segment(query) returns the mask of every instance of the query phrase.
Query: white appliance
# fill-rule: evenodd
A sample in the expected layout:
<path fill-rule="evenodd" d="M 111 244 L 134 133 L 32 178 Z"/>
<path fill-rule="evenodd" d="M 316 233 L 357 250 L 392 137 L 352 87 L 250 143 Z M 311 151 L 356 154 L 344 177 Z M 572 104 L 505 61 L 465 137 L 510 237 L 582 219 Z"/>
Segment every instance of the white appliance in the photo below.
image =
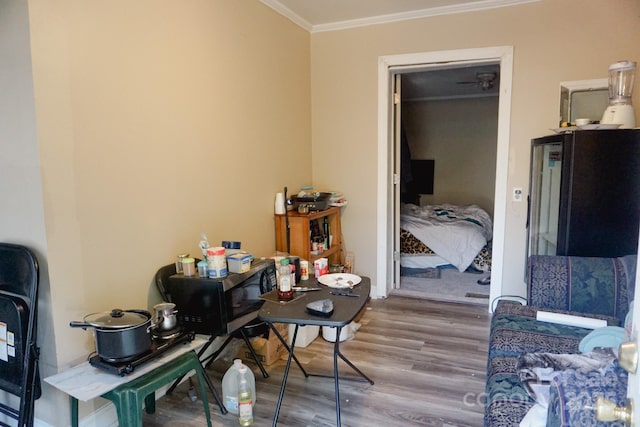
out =
<path fill-rule="evenodd" d="M 636 66 L 636 62 L 630 61 L 622 61 L 610 65 L 608 86 L 609 94 L 609 105 L 605 110 L 601 122 L 603 124 L 619 124 L 621 128 L 635 128 L 636 124 L 635 115 L 631 98 L 634 80 Z"/>

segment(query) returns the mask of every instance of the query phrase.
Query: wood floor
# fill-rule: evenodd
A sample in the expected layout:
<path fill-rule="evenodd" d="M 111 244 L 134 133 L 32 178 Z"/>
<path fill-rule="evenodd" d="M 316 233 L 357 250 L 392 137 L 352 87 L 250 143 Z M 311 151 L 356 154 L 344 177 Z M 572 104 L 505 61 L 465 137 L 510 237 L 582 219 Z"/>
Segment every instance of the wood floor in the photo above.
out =
<path fill-rule="evenodd" d="M 438 302 L 392 296 L 387 299 L 370 301 L 354 339 L 341 343 L 340 347 L 344 355 L 373 380 L 375 384 L 347 381 L 340 381 L 342 425 L 346 427 L 395 426 L 483 426 L 483 399 L 490 316 L 485 306 Z M 296 365 L 292 364 L 278 424 L 283 427 L 320 426 L 336 426 L 336 421 L 333 379 L 312 377 L 305 379 Z M 148 427 L 206 426 L 201 401 L 192 402 L 188 397 L 188 383 L 183 383 L 170 395 L 162 397 L 157 403 L 155 414 L 144 416 L 144 425 Z M 255 365 L 245 361 L 252 368 L 256 378 L 257 401 L 254 410 L 254 426 L 271 426 L 283 374 L 285 362 L 279 361 L 267 367 L 271 377 L 264 379 Z M 305 348 L 297 348 L 295 353 L 308 372 L 332 374 L 332 344 L 319 338 Z M 209 394 L 213 426 L 239 426 L 237 416 L 230 414 L 222 415 Z M 222 377 L 229 365 L 216 361 L 207 371 L 220 393 Z M 340 360 L 339 366 L 342 377 L 354 372 Z"/>

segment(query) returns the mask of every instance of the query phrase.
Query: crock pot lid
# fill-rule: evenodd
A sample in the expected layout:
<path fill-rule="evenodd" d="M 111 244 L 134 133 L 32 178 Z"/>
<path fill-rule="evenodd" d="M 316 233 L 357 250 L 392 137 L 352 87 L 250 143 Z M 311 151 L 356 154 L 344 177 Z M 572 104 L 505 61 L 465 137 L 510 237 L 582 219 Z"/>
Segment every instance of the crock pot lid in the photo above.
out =
<path fill-rule="evenodd" d="M 147 321 L 149 317 L 140 312 L 123 310 L 115 308 L 109 312 L 103 312 L 91 314 L 85 317 L 85 322 L 99 328 L 112 328 L 112 329 L 129 327 L 141 325 Z"/>

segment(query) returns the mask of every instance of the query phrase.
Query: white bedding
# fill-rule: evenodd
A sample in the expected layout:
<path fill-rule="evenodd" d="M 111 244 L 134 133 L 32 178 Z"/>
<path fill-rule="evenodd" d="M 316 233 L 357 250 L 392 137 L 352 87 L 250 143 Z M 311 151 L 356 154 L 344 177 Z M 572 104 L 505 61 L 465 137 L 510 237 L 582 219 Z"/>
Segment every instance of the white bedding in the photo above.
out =
<path fill-rule="evenodd" d="M 403 229 L 407 230 L 439 256 L 462 272 L 469 267 L 478 253 L 492 237 L 492 222 L 487 212 L 475 205 L 460 206 L 447 204 L 438 205 L 418 206 L 411 204 L 402 204 L 400 222 Z"/>
<path fill-rule="evenodd" d="M 449 261 L 437 255 L 433 254 L 401 254 L 400 263 L 402 267 L 409 268 L 436 268 L 448 266 L 450 265 Z"/>

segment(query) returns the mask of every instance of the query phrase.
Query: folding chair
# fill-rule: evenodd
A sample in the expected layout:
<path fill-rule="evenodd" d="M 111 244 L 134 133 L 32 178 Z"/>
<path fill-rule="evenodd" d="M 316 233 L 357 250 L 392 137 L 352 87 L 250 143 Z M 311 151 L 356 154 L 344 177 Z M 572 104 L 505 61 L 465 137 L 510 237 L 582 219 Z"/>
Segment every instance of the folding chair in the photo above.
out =
<path fill-rule="evenodd" d="M 34 402 L 42 394 L 38 367 L 39 355 L 36 339 L 37 311 L 39 274 L 37 259 L 31 251 L 23 246 L 0 242 L 0 389 L 18 397 L 19 402 L 16 406 L 9 403 L 0 403 L 0 413 L 18 421 L 18 427 L 33 426 L 34 416 Z M 0 425 L 8 427 L 11 426 L 0 421 Z"/>

